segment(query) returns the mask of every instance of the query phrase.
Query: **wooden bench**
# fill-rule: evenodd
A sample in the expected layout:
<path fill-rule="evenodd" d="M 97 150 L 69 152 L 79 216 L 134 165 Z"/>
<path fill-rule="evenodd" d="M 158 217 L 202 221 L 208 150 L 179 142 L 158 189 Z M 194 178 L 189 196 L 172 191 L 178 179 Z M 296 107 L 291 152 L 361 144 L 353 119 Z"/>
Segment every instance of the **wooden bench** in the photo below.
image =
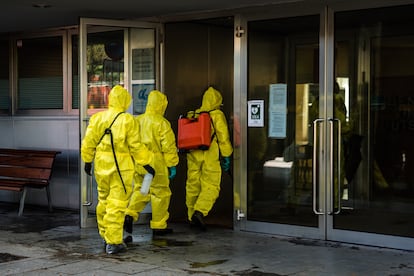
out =
<path fill-rule="evenodd" d="M 23 214 L 24 204 L 28 188 L 46 189 L 49 211 L 52 212 L 52 205 L 49 187 L 50 180 L 53 166 L 56 155 L 60 153 L 59 151 L 32 150 L 26 149 L 12 149 L 0 148 L 0 190 L 5 190 L 9 191 L 22 192 L 20 200 L 20 205 L 18 215 L 20 216 Z"/>

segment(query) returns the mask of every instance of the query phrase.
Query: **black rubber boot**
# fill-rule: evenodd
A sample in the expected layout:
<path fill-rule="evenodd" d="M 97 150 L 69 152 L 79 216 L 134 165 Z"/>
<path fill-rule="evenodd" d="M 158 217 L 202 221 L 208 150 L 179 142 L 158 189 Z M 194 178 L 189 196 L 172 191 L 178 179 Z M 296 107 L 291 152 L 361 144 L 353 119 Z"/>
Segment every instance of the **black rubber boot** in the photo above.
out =
<path fill-rule="evenodd" d="M 127 215 L 125 216 L 124 225 L 124 230 L 128 233 L 132 234 L 133 230 L 133 218 L 131 216 Z"/>
<path fill-rule="evenodd" d="M 107 244 L 105 240 L 103 238 L 103 250 L 106 251 L 106 248 Z"/>
<path fill-rule="evenodd" d="M 173 229 L 169 228 L 164 228 L 166 229 L 153 229 L 153 236 L 160 236 L 167 235 L 173 233 Z"/>
<path fill-rule="evenodd" d="M 204 221 L 204 217 L 202 213 L 199 211 L 195 211 L 192 217 L 192 222 L 194 222 L 202 231 L 206 231 L 206 225 Z"/>
<path fill-rule="evenodd" d="M 123 240 L 125 244 L 129 244 L 133 242 L 133 238 L 132 235 L 126 235 Z"/>
<path fill-rule="evenodd" d="M 133 231 L 133 219 L 131 216 L 127 215 L 125 216 L 124 225 L 124 229 L 126 233 L 124 240 L 123 240 L 126 244 L 134 242 L 133 241 L 132 233 Z"/>
<path fill-rule="evenodd" d="M 107 244 L 106 247 L 106 253 L 109 254 L 116 254 L 118 253 L 125 252 L 127 249 L 125 244 Z"/>

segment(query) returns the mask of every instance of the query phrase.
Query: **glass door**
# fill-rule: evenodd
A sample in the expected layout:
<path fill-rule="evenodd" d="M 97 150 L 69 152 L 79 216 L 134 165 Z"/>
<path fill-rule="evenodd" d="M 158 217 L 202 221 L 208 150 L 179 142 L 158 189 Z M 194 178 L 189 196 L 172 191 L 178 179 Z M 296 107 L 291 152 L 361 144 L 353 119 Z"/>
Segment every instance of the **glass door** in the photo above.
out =
<path fill-rule="evenodd" d="M 113 86 L 118 84 L 123 86 L 131 92 L 133 101 L 128 112 L 136 115 L 144 112 L 147 96 L 150 91 L 160 86 L 159 62 L 160 58 L 160 48 L 157 39 L 160 26 L 156 24 L 151 24 L 135 22 L 81 18 L 79 35 L 80 61 L 80 137 L 82 142 L 90 116 L 97 112 L 104 110 L 108 107 L 108 95 Z M 80 164 L 81 227 L 88 227 L 96 225 L 95 210 L 97 202 L 97 196 L 96 183 L 93 177 L 88 176 L 83 169 L 84 164 Z"/>
<path fill-rule="evenodd" d="M 318 132 L 314 135 L 314 121 L 327 115 L 318 107 L 323 104 L 324 96 L 319 94 L 325 90 L 321 87 L 320 62 L 320 14 L 296 17 L 247 22 L 247 104 L 248 108 L 246 121 L 247 129 L 247 158 L 246 221 L 244 225 L 246 230 L 303 236 L 315 238 L 324 238 L 325 219 L 320 215 L 325 209 L 324 194 L 326 189 L 317 187 L 314 180 L 314 170 L 321 167 L 313 164 L 323 160 L 319 154 L 327 154 L 322 150 L 326 142 L 322 139 L 326 126 L 325 119 L 317 123 Z M 317 183 L 324 183 L 326 177 L 319 173 Z"/>
<path fill-rule="evenodd" d="M 414 21 L 411 16 L 414 11 L 414 5 L 408 6 L 381 8 L 367 10 L 337 12 L 333 15 L 335 36 L 334 43 L 334 77 L 337 87 L 334 97 L 334 115 L 342 121 L 342 130 L 335 133 L 340 139 L 335 153 L 340 161 L 340 173 L 334 177 L 340 181 L 335 190 L 339 196 L 337 208 L 334 215 L 328 217 L 328 239 L 346 241 L 381 246 L 406 249 L 414 249 L 414 194 L 413 161 L 414 153 L 412 143 L 414 132 L 414 90 L 412 86 L 414 79 L 414 72 L 411 59 L 414 55 L 414 37 L 412 31 Z"/>

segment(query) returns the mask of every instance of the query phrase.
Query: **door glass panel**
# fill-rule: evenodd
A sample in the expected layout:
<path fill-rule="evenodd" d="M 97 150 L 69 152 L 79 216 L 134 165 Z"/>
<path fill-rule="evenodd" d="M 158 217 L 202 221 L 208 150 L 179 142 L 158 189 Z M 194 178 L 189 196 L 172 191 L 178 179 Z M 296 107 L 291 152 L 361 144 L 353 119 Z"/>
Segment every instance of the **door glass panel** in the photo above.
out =
<path fill-rule="evenodd" d="M 88 26 L 86 57 L 87 62 L 86 66 L 87 72 L 87 115 L 90 116 L 97 112 L 102 111 L 108 108 L 108 95 L 113 86 L 119 84 L 123 85 L 124 81 L 124 29 L 110 27 Z M 86 184 L 82 189 L 82 197 L 85 201 L 84 205 L 87 210 L 87 217 L 94 218 L 97 202 L 97 185 L 94 176 L 86 178 Z"/>
<path fill-rule="evenodd" d="M 248 205 L 247 215 L 249 220 L 267 222 L 293 224 L 311 226 L 317 226 L 318 218 L 312 211 L 312 130 L 309 126 L 314 119 L 318 117 L 314 102 L 318 98 L 319 90 L 319 15 L 293 18 L 249 22 L 248 31 L 248 92 L 249 110 L 253 111 L 263 108 L 263 119 L 253 114 L 249 119 L 256 119 L 248 123 L 248 185 L 247 189 Z"/>
<path fill-rule="evenodd" d="M 108 95 L 112 87 L 118 84 L 123 85 L 124 79 L 124 30 L 112 30 L 108 31 L 92 32 L 93 27 L 90 27 L 88 35 L 87 46 L 87 62 L 88 84 L 88 95 L 87 99 L 88 105 L 88 115 L 92 115 L 92 114 L 107 108 L 108 104 Z"/>
<path fill-rule="evenodd" d="M 156 79 L 155 46 L 155 29 L 130 29 L 130 36 L 132 52 L 132 80 L 133 106 L 133 113 L 136 115 L 144 113 L 147 101 L 148 95 L 151 91 L 155 89 Z"/>
<path fill-rule="evenodd" d="M 414 158 L 414 148 L 412 144 L 414 137 L 414 48 L 413 21 L 414 5 L 393 8 L 346 12 L 340 12 L 335 15 L 335 72 L 336 80 L 339 85 L 339 93 L 346 107 L 346 115 L 343 119 L 347 128 L 342 133 L 342 147 L 341 158 L 343 158 L 342 173 L 339 177 L 343 180 L 341 210 L 339 215 L 334 217 L 334 228 L 410 237 L 414 237 Z M 335 110 L 341 107 L 335 106 Z"/>

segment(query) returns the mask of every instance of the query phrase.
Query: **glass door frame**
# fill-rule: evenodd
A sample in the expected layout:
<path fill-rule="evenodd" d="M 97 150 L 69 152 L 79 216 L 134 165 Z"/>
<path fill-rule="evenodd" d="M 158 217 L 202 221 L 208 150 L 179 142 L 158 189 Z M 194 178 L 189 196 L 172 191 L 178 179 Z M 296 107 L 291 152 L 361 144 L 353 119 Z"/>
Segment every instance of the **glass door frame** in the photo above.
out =
<path fill-rule="evenodd" d="M 155 32 L 155 85 L 156 89 L 162 89 L 162 59 L 163 61 L 162 45 L 160 41 L 160 36 L 162 25 L 163 24 L 134 21 L 115 20 L 91 18 L 80 18 L 79 29 L 79 80 L 80 90 L 79 113 L 80 144 L 84 136 L 89 119 L 87 112 L 88 107 L 87 102 L 88 82 L 87 73 L 87 44 L 88 26 L 115 27 L 124 30 L 124 86 L 130 91 L 132 91 L 132 74 L 131 43 L 129 33 L 129 28 L 153 29 Z M 81 228 L 92 227 L 96 227 L 96 216 L 90 214 L 90 207 L 93 201 L 92 180 L 83 170 L 84 164 L 80 157 L 79 166 L 80 188 L 79 192 L 80 198 L 80 224 Z M 132 112 L 132 104 L 127 112 Z"/>

